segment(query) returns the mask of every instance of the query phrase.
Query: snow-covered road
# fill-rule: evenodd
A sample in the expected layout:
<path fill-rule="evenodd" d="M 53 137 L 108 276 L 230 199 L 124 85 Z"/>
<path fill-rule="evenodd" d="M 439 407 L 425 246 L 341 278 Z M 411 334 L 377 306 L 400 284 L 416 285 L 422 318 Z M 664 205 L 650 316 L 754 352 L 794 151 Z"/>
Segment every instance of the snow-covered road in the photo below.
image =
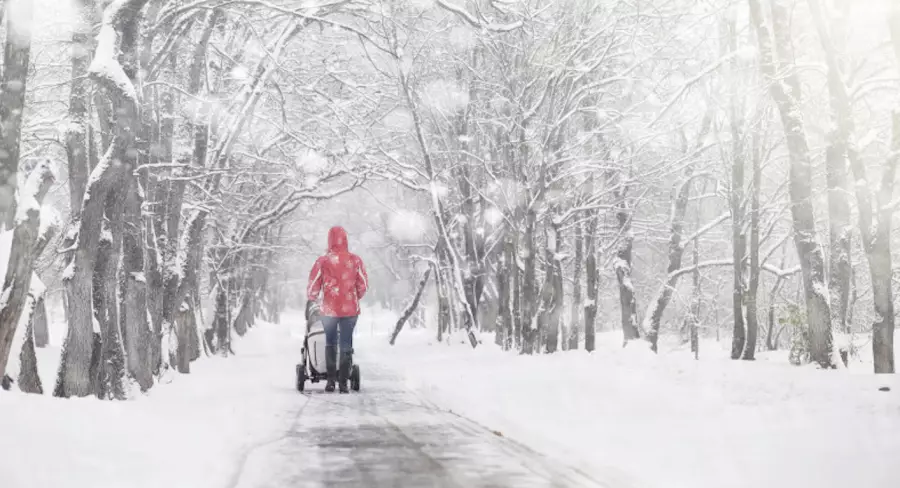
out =
<path fill-rule="evenodd" d="M 532 450 L 453 413 L 442 409 L 406 386 L 400 374 L 378 364 L 378 357 L 362 354 L 358 362 L 364 367 L 362 392 L 345 395 L 323 393 L 323 383 L 315 384 L 303 394 L 297 393 L 297 408 L 292 422 L 286 426 L 283 436 L 254 446 L 247 452 L 231 484 L 231 488 L 382 487 L 596 487 L 604 486 L 578 471 L 547 459 Z"/>

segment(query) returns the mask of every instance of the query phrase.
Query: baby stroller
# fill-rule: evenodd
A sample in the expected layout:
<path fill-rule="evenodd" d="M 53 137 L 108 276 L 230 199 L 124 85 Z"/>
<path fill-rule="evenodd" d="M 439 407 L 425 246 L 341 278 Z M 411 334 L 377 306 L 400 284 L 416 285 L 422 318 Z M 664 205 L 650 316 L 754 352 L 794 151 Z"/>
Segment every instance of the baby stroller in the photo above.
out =
<path fill-rule="evenodd" d="M 320 319 L 318 304 L 313 304 L 306 322 L 306 332 L 301 353 L 301 362 L 296 365 L 296 387 L 298 391 L 303 392 L 305 388 L 305 383 L 307 379 L 314 384 L 327 379 L 326 344 L 324 327 Z M 358 392 L 360 388 L 360 370 L 358 365 L 351 364 L 349 379 L 350 389 Z"/>

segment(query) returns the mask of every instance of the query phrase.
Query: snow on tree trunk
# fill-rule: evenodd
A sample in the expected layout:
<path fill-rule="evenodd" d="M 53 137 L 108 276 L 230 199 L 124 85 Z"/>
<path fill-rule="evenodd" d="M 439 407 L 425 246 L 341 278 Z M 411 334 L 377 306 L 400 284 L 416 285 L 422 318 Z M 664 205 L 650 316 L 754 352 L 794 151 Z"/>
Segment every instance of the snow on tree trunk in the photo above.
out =
<path fill-rule="evenodd" d="M 770 94 L 778 108 L 787 144 L 790 164 L 789 189 L 794 241 L 801 266 L 810 335 L 810 358 L 824 368 L 833 368 L 831 316 L 828 287 L 825 278 L 825 266 L 823 253 L 818 241 L 815 225 L 815 215 L 812 198 L 812 171 L 809 151 L 799 104 L 801 85 L 795 71 L 781 67 L 777 64 L 772 45 L 773 41 L 758 0 L 749 0 L 751 21 L 755 28 L 760 55 L 760 69 L 768 83 Z M 789 14 L 781 0 L 773 0 L 772 13 L 775 46 L 779 51 L 778 58 L 783 60 L 792 59 L 787 55 L 791 45 L 789 21 Z"/>
<path fill-rule="evenodd" d="M 19 0 L 0 7 L 7 9 L 6 34 L 2 79 L 0 79 L 0 153 L 0 223 L 4 229 L 12 229 L 16 224 L 17 215 L 16 188 L 19 168 L 20 142 L 31 51 L 33 6 L 32 0 Z M 5 359 L 0 355 L 0 363 Z"/>
<path fill-rule="evenodd" d="M 144 270 L 140 212 L 142 200 L 136 179 L 129 187 L 126 202 L 126 219 L 127 225 L 123 236 L 122 249 L 122 266 L 124 286 L 124 303 L 120 310 L 120 320 L 127 361 L 128 374 L 135 379 L 143 392 L 153 386 L 153 377 L 151 369 L 151 334 L 147 311 L 147 291 Z"/>
<path fill-rule="evenodd" d="M 616 251 L 616 258 L 614 262 L 614 268 L 618 282 L 620 303 L 621 323 L 625 345 L 632 340 L 639 339 L 640 335 L 637 325 L 637 309 L 634 286 L 632 280 L 632 255 L 634 236 L 632 228 L 632 212 L 629 208 L 626 200 L 627 188 L 616 192 L 617 203 L 616 217 L 619 229 L 619 240 Z"/>
<path fill-rule="evenodd" d="M 102 235 L 93 274 L 92 286 L 94 313 L 101 335 L 101 359 L 103 367 L 100 372 L 101 386 L 100 397 L 106 399 L 126 399 L 127 371 L 121 325 L 119 320 L 118 271 L 121 243 L 122 219 L 121 190 L 116 189 L 108 194 L 106 214 L 119 216 L 104 221 L 101 230 Z"/>
<path fill-rule="evenodd" d="M 13 339 L 25 306 L 26 297 L 30 289 L 35 259 L 35 244 L 38 238 L 40 226 L 40 208 L 44 197 L 55 180 L 49 161 L 45 160 L 38 164 L 26 180 L 24 187 L 18 191 L 20 199 L 18 203 L 12 232 L 10 248 L 0 296 L 0 378 L 4 377 Z"/>
<path fill-rule="evenodd" d="M 850 221 L 850 211 L 847 161 L 848 157 L 857 158 L 856 151 L 849 148 L 849 141 L 854 131 L 850 102 L 842 76 L 836 48 L 833 43 L 821 11 L 819 0 L 809 0 L 810 8 L 826 59 L 830 106 L 833 122 L 827 138 L 826 155 L 826 175 L 828 194 L 830 249 L 829 272 L 829 295 L 831 299 L 832 328 L 836 333 L 849 333 L 847 317 L 850 294 L 851 268 L 851 243 L 852 227 Z"/>
<path fill-rule="evenodd" d="M 107 239 L 101 239 L 103 217 L 106 210 L 119 206 L 106 204 L 116 192 L 124 192 L 134 167 L 137 152 L 135 142 L 139 127 L 137 91 L 132 80 L 137 76 L 136 42 L 140 12 L 148 0 L 116 0 L 106 6 L 94 57 L 89 68 L 89 74 L 101 91 L 111 102 L 112 109 L 108 114 L 113 134 L 102 160 L 92 170 L 81 207 L 76 248 L 64 277 L 69 304 L 68 316 L 69 330 L 64 344 L 56 393 L 60 396 L 85 396 L 90 393 L 89 363 L 92 355 L 91 340 L 92 323 L 95 312 L 102 314 L 102 310 L 94 310 L 89 296 L 100 296 L 97 291 L 92 292 L 92 278 L 96 271 L 98 253 L 102 242 L 116 243 L 122 236 L 111 236 Z M 112 323 L 101 324 L 103 339 L 101 358 L 105 361 L 121 356 L 122 362 L 104 363 L 102 368 L 104 375 L 102 396 L 121 398 L 124 394 L 125 361 L 120 335 Z M 109 284 L 111 279 L 98 281 Z"/>
<path fill-rule="evenodd" d="M 702 298 L 701 277 L 699 263 L 700 259 L 699 238 L 695 238 L 693 242 L 693 261 L 694 269 L 692 273 L 693 283 L 693 291 L 691 304 L 689 312 L 689 331 L 691 351 L 695 359 L 699 359 L 699 327 Z"/>

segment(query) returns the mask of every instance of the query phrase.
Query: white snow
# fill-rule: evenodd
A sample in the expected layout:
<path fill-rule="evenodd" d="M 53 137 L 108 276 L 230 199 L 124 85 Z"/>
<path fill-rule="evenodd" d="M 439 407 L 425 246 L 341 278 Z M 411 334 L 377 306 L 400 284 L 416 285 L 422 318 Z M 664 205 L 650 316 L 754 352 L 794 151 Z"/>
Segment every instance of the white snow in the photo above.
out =
<path fill-rule="evenodd" d="M 170 384 L 154 386 L 148 395 L 124 402 L 99 401 L 93 398 L 61 400 L 49 396 L 0 391 L 0 409 L 6 420 L 0 440 L 0 485 L 4 488 L 54 488 L 63 486 L 101 488 L 157 488 L 162 486 L 200 488 L 218 488 L 229 485 L 239 473 L 242 457 L 256 445 L 284 435 L 301 403 L 293 387 L 293 368 L 302 339 L 289 327 L 260 323 L 244 338 L 237 338 L 233 346 L 238 356 L 226 358 L 203 358 L 193 363 L 191 375 L 177 375 Z M 52 391 L 60 347 L 55 346 L 38 350 L 39 367 L 45 391 Z"/>
<path fill-rule="evenodd" d="M 324 171 L 328 168 L 329 163 L 327 159 L 315 150 L 307 149 L 300 156 L 296 164 L 297 164 L 298 168 L 307 173 L 320 173 Z"/>
<path fill-rule="evenodd" d="M 126 5 L 126 0 L 116 0 L 108 5 L 104 11 L 102 24 L 96 37 L 97 45 L 89 70 L 91 74 L 106 79 L 118 87 L 131 100 L 138 100 L 137 91 L 117 60 L 117 40 L 118 36 L 113 25 L 113 20 Z"/>
<path fill-rule="evenodd" d="M 448 343 L 435 343 L 432 329 L 405 329 L 393 348 L 386 341 L 397 314 L 373 308 L 364 309 L 354 337 L 361 363 L 398 373 L 393 379 L 442 410 L 449 410 L 587 474 L 613 488 L 787 488 L 813 486 L 820 488 L 893 488 L 897 482 L 895 461 L 900 453 L 899 377 L 870 375 L 871 364 L 852 364 L 848 370 L 828 371 L 788 366 L 784 352 L 761 354 L 757 362 L 727 360 L 728 343 L 702 342 L 700 362 L 691 359 L 688 351 L 663 342 L 658 357 L 643 347 L 621 347 L 621 332 L 599 333 L 594 354 L 577 351 L 529 357 L 500 351 L 485 333 L 477 350 L 470 348 L 461 332 L 450 334 Z M 283 315 L 286 325 L 257 324 L 244 338 L 235 338 L 236 357 L 204 358 L 192 364 L 191 375 L 171 375 L 172 380 L 129 402 L 108 402 L 0 392 L 0 410 L 8 420 L 0 437 L 0 471 L 4 488 L 95 487 L 155 488 L 162 486 L 200 488 L 230 486 L 275 486 L 280 474 L 272 470 L 274 461 L 288 459 L 276 449 L 290 433 L 304 402 L 293 389 L 293 368 L 300 345 L 300 311 Z M 37 351 L 45 389 L 51 389 L 59 348 L 55 345 Z M 324 470 L 315 457 L 295 460 L 315 472 Z M 355 418 L 337 414 L 336 427 L 352 427 Z M 296 473 L 304 472 L 301 466 L 289 467 Z M 887 384 L 891 392 L 877 391 Z"/>
<path fill-rule="evenodd" d="M 599 334 L 594 354 L 578 351 L 539 356 L 523 356 L 498 350 L 489 334 L 481 337 L 483 343 L 474 351 L 455 335 L 450 345 L 435 343 L 432 330 L 403 330 L 392 350 L 384 338 L 375 334 L 363 347 L 380 349 L 376 355 L 404 373 L 408 383 L 427 392 L 436 402 L 491 429 L 577 466 L 603 480 L 615 481 L 610 486 L 673 488 L 845 487 L 890 488 L 897 486 L 900 444 L 900 382 L 896 375 L 871 375 L 871 364 L 851 366 L 851 370 L 829 371 L 788 366 L 785 352 L 760 354 L 756 362 L 727 360 L 729 343 L 701 343 L 701 361 L 692 360 L 688 349 L 665 353 L 674 346 L 661 344 L 662 353 L 657 357 L 644 347 L 622 347 L 621 331 Z M 891 386 L 891 392 L 877 391 L 883 385 Z"/>

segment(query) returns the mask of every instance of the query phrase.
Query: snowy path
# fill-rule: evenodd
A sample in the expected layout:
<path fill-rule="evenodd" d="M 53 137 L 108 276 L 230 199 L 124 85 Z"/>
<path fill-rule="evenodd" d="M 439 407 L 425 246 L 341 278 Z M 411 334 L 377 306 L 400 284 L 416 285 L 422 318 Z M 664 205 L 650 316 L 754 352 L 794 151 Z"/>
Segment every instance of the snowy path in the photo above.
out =
<path fill-rule="evenodd" d="M 529 449 L 450 412 L 441 410 L 414 391 L 405 388 L 403 378 L 378 364 L 376 357 L 362 356 L 358 362 L 363 365 L 363 387 L 361 393 L 345 395 L 323 393 L 323 383 L 316 384 L 297 397 L 298 406 L 292 424 L 282 438 L 253 447 L 244 458 L 242 468 L 230 485 L 234 488 L 319 487 L 323 486 L 370 487 L 598 487 L 603 486 L 578 471 L 558 465 Z"/>

